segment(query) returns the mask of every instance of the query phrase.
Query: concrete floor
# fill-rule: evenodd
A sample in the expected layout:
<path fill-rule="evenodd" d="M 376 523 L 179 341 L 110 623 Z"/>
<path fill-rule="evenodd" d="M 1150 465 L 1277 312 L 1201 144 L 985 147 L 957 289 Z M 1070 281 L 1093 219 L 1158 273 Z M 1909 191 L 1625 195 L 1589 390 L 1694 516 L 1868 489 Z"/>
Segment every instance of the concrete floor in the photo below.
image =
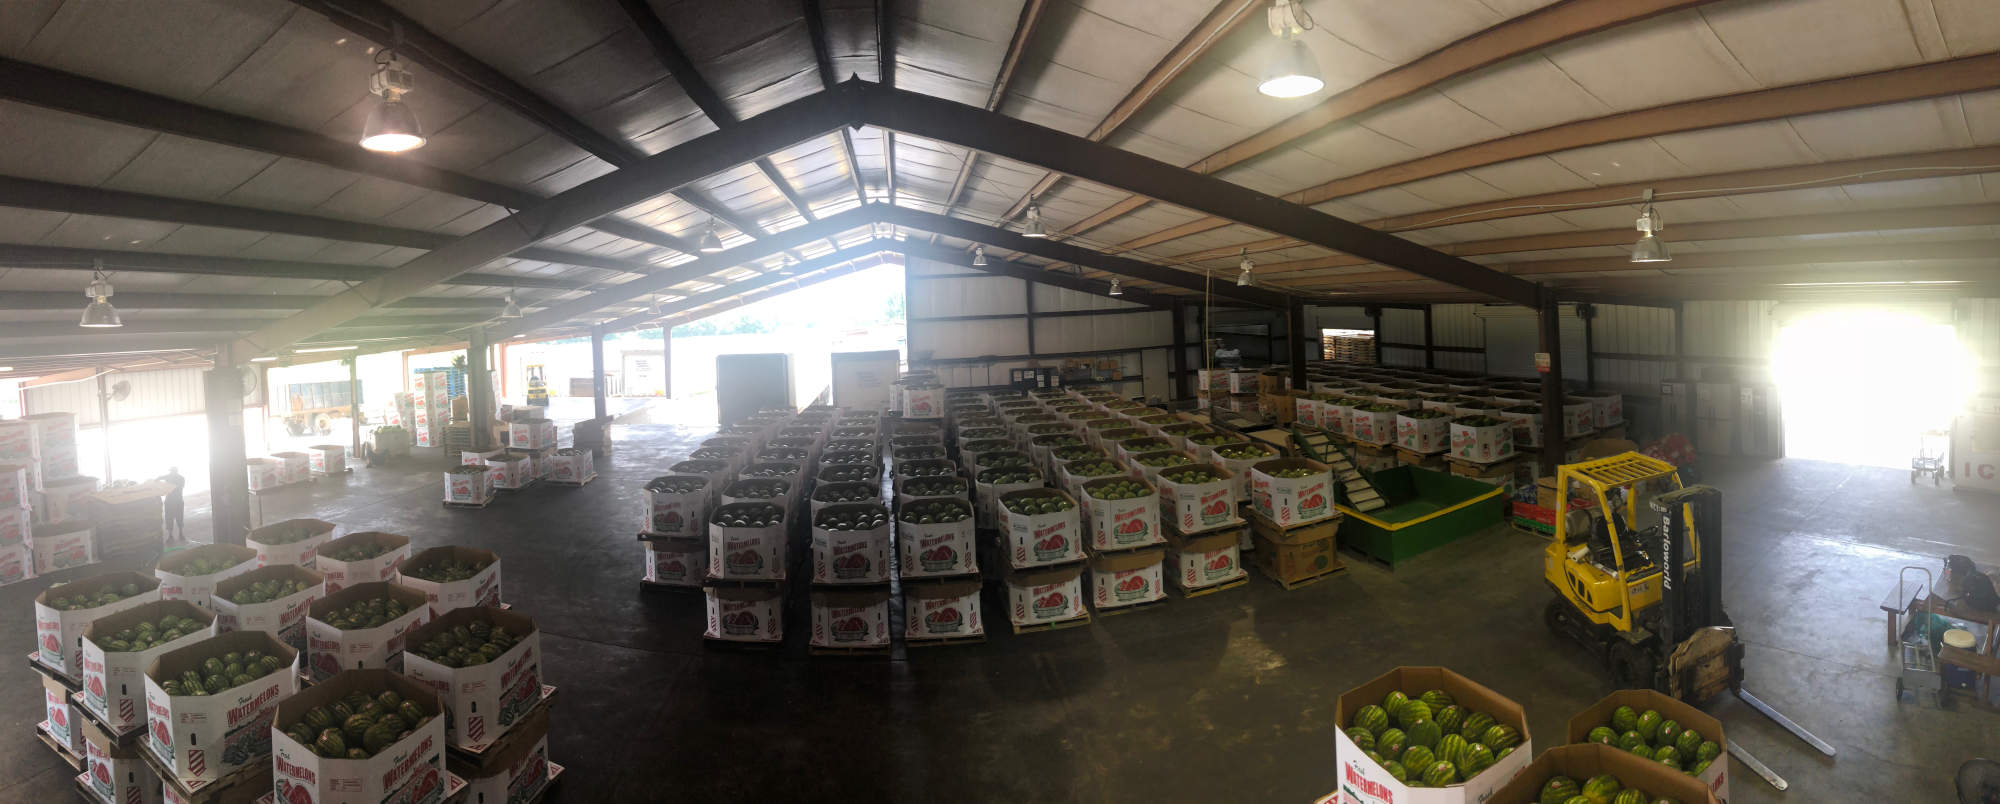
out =
<path fill-rule="evenodd" d="M 926 649 L 881 662 L 807 658 L 795 617 L 790 641 L 778 652 L 718 651 L 702 645 L 699 597 L 639 590 L 640 549 L 633 539 L 639 486 L 681 456 L 707 429 L 642 425 L 613 427 L 618 450 L 600 461 L 600 479 L 581 489 L 539 487 L 476 512 L 441 508 L 435 459 L 369 471 L 266 498 L 267 518 L 312 514 L 349 528 L 399 531 L 421 547 L 452 543 L 492 548 L 504 557 L 504 598 L 544 629 L 547 679 L 560 687 L 550 753 L 568 766 L 559 801 L 687 800 L 1308 801 L 1332 789 L 1332 704 L 1339 693 L 1395 665 L 1447 665 L 1522 703 L 1540 748 L 1559 741 L 1568 717 L 1610 689 L 1603 670 L 1541 626 L 1540 540 L 1499 528 L 1425 555 L 1393 573 L 1354 559 L 1337 579 L 1288 593 L 1257 577 L 1248 587 L 1066 631 L 1020 636 L 995 632 L 986 645 Z M 1790 460 L 1728 467 L 1712 479 L 1728 491 L 1729 549 L 1726 600 L 1748 644 L 1748 687 L 1840 749 L 1827 760 L 1737 701 L 1712 706 L 1732 736 L 1793 783 L 1779 795 L 1737 763 L 1734 801 L 1951 801 L 1951 774 L 1966 757 L 2000 755 L 2000 715 L 1893 700 L 1896 665 L 1884 647 L 1877 601 L 1905 563 L 1936 567 L 1940 551 L 1972 552 L 1987 566 L 2000 560 L 1990 524 L 2000 515 L 2000 498 L 1913 486 L 1898 472 Z M 0 801 L 56 801 L 69 794 L 68 772 L 28 732 L 41 713 L 37 680 L 19 658 L 1 665 Z M 27 652 L 33 639 L 29 600 L 47 580 L 0 589 L 0 643 Z"/>

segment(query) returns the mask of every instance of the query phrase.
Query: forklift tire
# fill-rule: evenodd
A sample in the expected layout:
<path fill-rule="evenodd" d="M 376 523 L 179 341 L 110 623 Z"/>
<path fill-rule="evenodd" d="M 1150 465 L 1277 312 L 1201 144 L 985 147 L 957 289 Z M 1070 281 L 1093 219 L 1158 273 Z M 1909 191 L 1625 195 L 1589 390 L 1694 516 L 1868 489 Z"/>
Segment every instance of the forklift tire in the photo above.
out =
<path fill-rule="evenodd" d="M 1615 685 L 1621 689 L 1653 689 L 1655 685 L 1654 658 L 1644 648 L 1619 638 L 1612 643 L 1610 651 L 1611 674 Z"/>
<path fill-rule="evenodd" d="M 1575 636 L 1567 617 L 1565 600 L 1553 597 L 1545 608 L 1544 617 L 1545 625 L 1551 633 L 1560 638 L 1569 639 Z"/>
<path fill-rule="evenodd" d="M 331 434 L 332 430 L 331 421 L 330 417 L 325 414 L 318 414 L 314 420 L 314 429 L 317 434 L 323 436 Z"/>

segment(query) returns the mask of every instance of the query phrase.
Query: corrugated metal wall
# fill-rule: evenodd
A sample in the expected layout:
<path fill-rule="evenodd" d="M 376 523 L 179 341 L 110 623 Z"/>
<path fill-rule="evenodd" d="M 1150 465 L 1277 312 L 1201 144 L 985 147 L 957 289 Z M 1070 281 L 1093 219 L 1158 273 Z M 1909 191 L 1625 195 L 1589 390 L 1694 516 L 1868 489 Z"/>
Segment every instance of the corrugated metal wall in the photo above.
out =
<path fill-rule="evenodd" d="M 1440 347 L 1472 348 L 1483 350 L 1486 345 L 1484 324 L 1476 312 L 1484 305 L 1472 304 L 1444 304 L 1432 306 L 1432 330 L 1433 346 Z M 1434 356 L 1435 367 L 1442 370 L 1474 372 L 1486 372 L 1485 355 L 1481 352 L 1438 351 Z"/>
<path fill-rule="evenodd" d="M 127 398 L 109 404 L 112 421 L 120 421 L 197 413 L 203 411 L 202 370 L 187 368 L 149 371 L 117 372 L 104 378 L 108 386 L 121 382 L 128 383 L 130 388 Z M 55 412 L 70 412 L 76 415 L 79 426 L 94 426 L 98 424 L 98 384 L 94 379 L 24 389 L 24 414 Z"/>
<path fill-rule="evenodd" d="M 1425 354 L 1421 347 L 1425 340 L 1423 311 L 1388 307 L 1381 312 L 1381 329 L 1377 333 L 1377 344 L 1382 364 L 1391 366 L 1420 367 L 1425 366 Z M 1403 344 L 1416 346 L 1420 348 L 1398 348 L 1387 344 Z"/>

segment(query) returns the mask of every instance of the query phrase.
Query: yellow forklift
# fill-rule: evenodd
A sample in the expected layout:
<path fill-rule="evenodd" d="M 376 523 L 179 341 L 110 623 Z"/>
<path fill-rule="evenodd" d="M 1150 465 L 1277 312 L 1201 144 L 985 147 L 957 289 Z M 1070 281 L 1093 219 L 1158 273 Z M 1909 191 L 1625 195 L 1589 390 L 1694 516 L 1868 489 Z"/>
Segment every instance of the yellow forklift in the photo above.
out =
<path fill-rule="evenodd" d="M 526 365 L 527 384 L 526 405 L 545 408 L 549 406 L 549 395 L 545 378 L 544 366 L 539 364 Z"/>
<path fill-rule="evenodd" d="M 1705 485 L 1683 486 L 1673 464 L 1634 452 L 1562 466 L 1557 468 L 1555 534 L 1545 549 L 1544 580 L 1555 594 L 1545 611 L 1545 622 L 1556 635 L 1576 639 L 1608 665 L 1619 688 L 1654 689 L 1697 706 L 1727 690 L 1825 754 L 1833 757 L 1835 749 L 1742 688 L 1743 647 L 1723 607 L 1721 592 L 1722 544 L 1721 491 Z M 1733 744 L 1728 751 L 1781 791 L 1787 784 L 1766 766 Z"/>

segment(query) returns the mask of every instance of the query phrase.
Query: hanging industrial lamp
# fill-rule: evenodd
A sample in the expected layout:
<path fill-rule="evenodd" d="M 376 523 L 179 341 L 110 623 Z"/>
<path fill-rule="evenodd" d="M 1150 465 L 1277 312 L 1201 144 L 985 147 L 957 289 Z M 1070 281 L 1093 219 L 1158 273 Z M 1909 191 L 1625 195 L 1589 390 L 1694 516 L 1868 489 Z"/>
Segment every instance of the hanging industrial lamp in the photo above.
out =
<path fill-rule="evenodd" d="M 92 281 L 85 290 L 85 295 L 92 299 L 83 312 L 79 322 L 80 327 L 97 328 L 109 328 L 122 327 L 122 322 L 118 313 L 108 300 L 113 294 L 113 288 L 106 278 L 102 270 L 102 261 L 95 261 Z"/>
<path fill-rule="evenodd" d="M 1049 237 L 1042 220 L 1038 203 L 1031 197 L 1030 202 L 1026 209 L 1023 235 L 1030 238 L 1045 239 Z"/>
<path fill-rule="evenodd" d="M 1635 225 L 1637 230 L 1641 235 L 1633 249 L 1630 261 L 1634 263 L 1647 263 L 1670 262 L 1672 258 L 1666 243 L 1658 238 L 1657 233 L 1664 229 L 1664 222 L 1652 203 L 1653 190 L 1647 188 L 1642 197 L 1644 205 Z"/>
<path fill-rule="evenodd" d="M 971 265 L 975 267 L 984 267 L 988 265 L 987 259 L 982 246 L 976 246 L 972 257 Z"/>
<path fill-rule="evenodd" d="M 516 319 L 521 318 L 523 314 L 521 309 L 512 293 L 505 295 L 505 304 L 500 317 L 504 319 Z"/>
<path fill-rule="evenodd" d="M 1258 91 L 1264 95 L 1281 98 L 1294 98 L 1318 92 L 1324 87 L 1315 55 L 1298 36 L 1313 27 L 1313 21 L 1299 0 L 1275 0 L 1267 14 L 1267 24 L 1276 41 L 1268 43 L 1264 69 L 1259 74 Z"/>
<path fill-rule="evenodd" d="M 711 218 L 703 234 L 699 239 L 698 248 L 701 253 L 718 253 L 723 251 L 724 247 L 716 233 L 713 219 Z"/>
<path fill-rule="evenodd" d="M 1115 277 L 1111 279 L 1108 296 L 1122 296 L 1123 294 L 1119 278 Z"/>
<path fill-rule="evenodd" d="M 406 152 L 423 146 L 427 141 L 414 111 L 401 98 L 414 89 L 414 75 L 403 67 L 393 48 L 385 48 L 377 52 L 375 73 L 370 77 L 369 90 L 379 98 L 368 115 L 360 145 L 371 151 L 394 153 Z"/>
<path fill-rule="evenodd" d="M 1249 287 L 1255 285 L 1252 273 L 1255 263 L 1247 254 L 1247 246 L 1242 250 L 1239 262 L 1239 274 L 1236 280 L 1236 285 L 1240 287 Z"/>

